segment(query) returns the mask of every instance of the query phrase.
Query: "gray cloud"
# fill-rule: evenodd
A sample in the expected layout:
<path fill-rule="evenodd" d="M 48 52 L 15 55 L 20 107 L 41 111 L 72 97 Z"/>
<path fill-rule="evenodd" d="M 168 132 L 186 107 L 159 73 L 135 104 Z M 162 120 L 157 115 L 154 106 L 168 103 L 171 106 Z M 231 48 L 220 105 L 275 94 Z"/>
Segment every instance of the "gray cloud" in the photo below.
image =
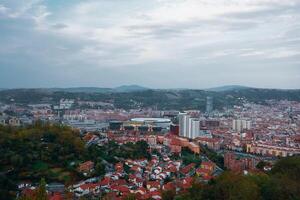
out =
<path fill-rule="evenodd" d="M 0 87 L 101 86 L 107 87 L 134 83 L 156 88 L 181 88 L 185 87 L 196 88 L 202 88 L 226 84 L 242 84 L 259 87 L 297 88 L 299 84 L 300 36 L 300 2 L 296 0 L 286 0 L 287 3 L 275 0 L 256 0 L 250 3 L 235 0 L 230 3 L 224 0 L 219 0 L 215 3 L 210 1 L 195 1 L 191 0 L 181 1 L 161 1 L 144 5 L 139 1 L 133 1 L 128 5 L 122 1 L 75 1 L 71 4 L 65 4 L 63 9 L 58 9 L 54 1 L 44 1 L 36 0 L 24 1 L 10 0 L 0 4 Z"/>

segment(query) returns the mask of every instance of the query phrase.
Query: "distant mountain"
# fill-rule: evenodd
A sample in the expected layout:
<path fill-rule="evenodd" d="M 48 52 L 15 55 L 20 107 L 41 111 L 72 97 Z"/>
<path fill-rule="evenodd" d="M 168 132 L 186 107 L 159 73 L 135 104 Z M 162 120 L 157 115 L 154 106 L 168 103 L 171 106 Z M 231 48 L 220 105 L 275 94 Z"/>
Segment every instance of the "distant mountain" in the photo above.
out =
<path fill-rule="evenodd" d="M 250 87 L 238 85 L 225 85 L 227 86 L 213 87 L 215 88 L 204 89 L 207 91 L 222 92 L 227 91 L 238 90 L 249 89 Z"/>
<path fill-rule="evenodd" d="M 20 88 L 10 89 L 0 88 L 0 91 L 6 91 L 4 90 L 15 91 L 32 91 L 44 93 L 62 92 L 73 93 L 113 93 L 132 92 L 149 90 L 149 88 L 144 87 L 137 85 L 123 85 L 118 87 L 112 88 L 90 87 L 80 87 L 60 88 Z"/>
<path fill-rule="evenodd" d="M 114 88 L 109 88 L 91 87 L 82 87 L 64 88 L 45 88 L 44 90 L 52 92 L 60 92 L 79 93 L 111 93 L 128 92 L 143 91 L 148 90 L 148 88 L 137 85 L 125 85 Z"/>
<path fill-rule="evenodd" d="M 114 92 L 129 92 L 142 91 L 149 90 L 149 88 L 144 87 L 137 85 L 122 85 L 124 86 L 120 86 L 113 89 Z"/>
<path fill-rule="evenodd" d="M 48 90 L 56 92 L 62 92 L 79 93 L 106 93 L 113 92 L 113 89 L 109 88 L 92 87 L 75 87 L 71 88 L 55 88 L 45 89 Z"/>
<path fill-rule="evenodd" d="M 115 88 L 85 88 L 45 89 L 41 88 L 37 89 L 13 89 L 0 91 L 0 102 L 10 103 L 12 99 L 17 103 L 27 104 L 36 103 L 42 103 L 47 102 L 55 104 L 62 98 L 75 99 L 80 99 L 89 101 L 113 101 L 116 108 L 131 109 L 137 108 L 137 104 L 145 108 L 152 107 L 163 110 L 184 110 L 195 109 L 203 111 L 205 110 L 207 96 L 211 96 L 213 99 L 213 104 L 215 109 L 221 109 L 224 107 L 231 107 L 234 105 L 241 105 L 245 101 L 262 104 L 266 104 L 266 100 L 287 100 L 300 102 L 300 90 L 265 89 L 241 87 L 225 87 L 221 92 L 219 89 L 219 92 L 206 90 L 162 90 L 148 89 L 143 87 L 133 85 L 135 86 L 123 86 Z"/>

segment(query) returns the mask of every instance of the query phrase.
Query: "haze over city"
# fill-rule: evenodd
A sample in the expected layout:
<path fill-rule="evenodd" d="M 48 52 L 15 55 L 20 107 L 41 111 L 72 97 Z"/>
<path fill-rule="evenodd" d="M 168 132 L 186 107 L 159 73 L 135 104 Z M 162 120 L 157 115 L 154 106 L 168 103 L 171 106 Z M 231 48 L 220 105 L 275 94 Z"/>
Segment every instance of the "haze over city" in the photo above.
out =
<path fill-rule="evenodd" d="M 116 0 L 59 1 L 55 0 L 1 0 L 0 5 L 0 88 L 73 87 L 81 86 L 114 87 L 126 84 L 137 84 L 152 88 L 195 88 L 199 89 L 225 85 L 243 85 L 264 88 L 299 88 L 300 78 L 300 0 L 230 0 L 156 0 L 150 1 L 132 0 L 128 1 Z"/>

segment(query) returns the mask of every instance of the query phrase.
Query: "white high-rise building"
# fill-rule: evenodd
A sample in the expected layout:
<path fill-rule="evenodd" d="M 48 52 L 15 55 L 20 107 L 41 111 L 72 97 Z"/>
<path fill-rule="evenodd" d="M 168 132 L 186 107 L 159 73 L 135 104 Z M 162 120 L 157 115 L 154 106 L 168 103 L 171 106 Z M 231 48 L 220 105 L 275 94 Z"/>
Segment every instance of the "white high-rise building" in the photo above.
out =
<path fill-rule="evenodd" d="M 200 128 L 200 120 L 195 118 L 192 118 L 191 121 L 191 127 L 190 138 L 194 139 L 195 138 L 199 136 Z"/>
<path fill-rule="evenodd" d="M 198 136 L 199 135 L 200 127 L 200 123 L 199 119 L 195 118 L 191 118 L 188 114 L 184 113 L 180 113 L 178 116 L 179 120 L 179 135 L 183 137 L 192 138 L 194 138 Z"/>
<path fill-rule="evenodd" d="M 179 135 L 183 137 L 187 137 L 188 135 L 188 123 L 190 116 L 185 113 L 181 113 L 178 115 L 179 121 Z"/>
<path fill-rule="evenodd" d="M 238 120 L 233 120 L 232 127 L 232 129 L 238 132 L 241 132 L 246 129 L 247 130 L 251 129 L 251 122 L 250 120 L 246 120 L 236 119 Z"/>

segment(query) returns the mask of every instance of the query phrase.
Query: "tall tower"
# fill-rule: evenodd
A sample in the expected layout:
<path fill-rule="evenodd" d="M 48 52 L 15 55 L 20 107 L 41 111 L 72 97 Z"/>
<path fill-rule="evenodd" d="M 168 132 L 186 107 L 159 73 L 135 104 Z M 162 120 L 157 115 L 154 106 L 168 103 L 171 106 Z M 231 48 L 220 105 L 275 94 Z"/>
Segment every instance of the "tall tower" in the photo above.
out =
<path fill-rule="evenodd" d="M 191 120 L 191 126 L 190 130 L 191 128 L 190 134 L 190 138 L 194 139 L 195 138 L 199 136 L 200 128 L 200 120 L 196 118 L 189 119 Z"/>
<path fill-rule="evenodd" d="M 185 113 L 181 113 L 178 115 L 179 121 L 179 135 L 183 137 L 192 138 L 198 137 L 199 136 L 200 126 L 200 120 L 196 118 L 191 118 L 191 116 Z"/>
<path fill-rule="evenodd" d="M 206 113 L 209 114 L 213 111 L 213 98 L 209 96 L 207 97 L 206 106 Z"/>
<path fill-rule="evenodd" d="M 189 131 L 189 120 L 190 116 L 188 114 L 184 113 L 180 113 L 178 116 L 179 120 L 179 135 L 183 137 L 188 137 Z"/>

